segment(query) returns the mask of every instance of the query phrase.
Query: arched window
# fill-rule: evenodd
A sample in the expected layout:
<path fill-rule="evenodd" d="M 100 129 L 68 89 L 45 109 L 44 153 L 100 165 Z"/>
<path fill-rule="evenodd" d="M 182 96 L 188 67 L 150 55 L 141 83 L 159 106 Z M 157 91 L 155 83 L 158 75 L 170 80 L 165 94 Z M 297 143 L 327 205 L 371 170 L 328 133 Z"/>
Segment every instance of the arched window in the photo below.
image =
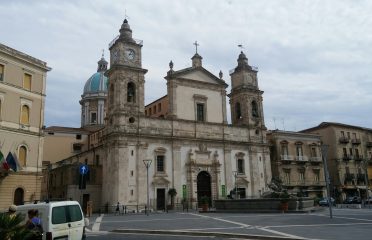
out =
<path fill-rule="evenodd" d="M 21 188 L 17 188 L 14 193 L 14 204 L 16 205 L 20 205 L 24 204 L 24 190 Z"/>
<path fill-rule="evenodd" d="M 19 149 L 18 159 L 20 164 L 22 167 L 26 166 L 27 154 L 27 148 L 25 146 L 21 146 Z"/>
<path fill-rule="evenodd" d="M 23 105 L 22 107 L 21 118 L 21 124 L 24 124 L 29 125 L 29 107 L 27 105 Z"/>
<path fill-rule="evenodd" d="M 242 118 L 241 111 L 241 106 L 239 102 L 238 101 L 235 105 L 236 120 L 237 119 L 238 119 Z"/>
<path fill-rule="evenodd" d="M 136 91 L 135 88 L 135 84 L 133 82 L 129 82 L 127 86 L 127 102 L 135 102 L 135 94 L 136 96 L 135 91 Z"/>
<path fill-rule="evenodd" d="M 255 117 L 259 117 L 258 111 L 258 107 L 256 101 L 252 101 L 251 105 L 252 107 L 252 116 Z"/>

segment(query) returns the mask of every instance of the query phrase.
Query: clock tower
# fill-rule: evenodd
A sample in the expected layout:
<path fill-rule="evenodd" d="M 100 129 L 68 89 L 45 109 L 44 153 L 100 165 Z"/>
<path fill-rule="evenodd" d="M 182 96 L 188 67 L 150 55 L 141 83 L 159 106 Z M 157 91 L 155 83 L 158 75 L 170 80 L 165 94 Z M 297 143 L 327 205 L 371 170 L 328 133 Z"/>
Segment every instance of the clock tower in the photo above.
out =
<path fill-rule="evenodd" d="M 133 39 L 132 36 L 132 31 L 128 23 L 127 19 L 125 19 L 120 29 L 120 34 L 109 44 L 110 56 L 110 68 L 106 73 L 109 79 L 108 94 L 108 125 L 122 123 L 131 118 L 131 121 L 139 115 L 144 115 L 144 76 L 147 70 L 142 68 L 142 57 L 141 55 L 142 41 Z M 119 116 L 120 119 L 113 119 Z M 120 121 L 115 123 L 115 120 L 119 120 Z"/>
<path fill-rule="evenodd" d="M 248 64 L 248 60 L 245 54 L 241 52 L 238 58 L 238 66 L 234 68 L 232 73 L 230 74 L 231 78 L 231 93 L 228 95 L 230 98 L 231 116 L 232 124 L 243 126 L 247 126 L 250 130 L 250 136 L 261 136 L 265 133 L 261 130 L 266 130 L 263 113 L 262 97 L 263 91 L 259 90 L 257 79 L 257 70 Z"/>
<path fill-rule="evenodd" d="M 136 134 L 139 128 L 139 120 L 144 114 L 144 90 L 145 74 L 147 70 L 142 68 L 141 53 L 142 41 L 136 40 L 132 37 L 132 31 L 126 18 L 120 28 L 120 34 L 109 44 L 110 56 L 110 69 L 105 73 L 108 78 L 108 83 L 107 116 L 105 138 L 107 164 L 103 164 L 103 177 L 102 192 L 104 193 L 102 197 L 103 202 L 115 203 L 118 202 L 128 204 L 130 193 L 128 182 L 130 174 L 134 169 L 129 167 L 129 162 L 134 156 L 133 151 L 138 151 L 133 149 L 133 142 L 136 146 Z"/>

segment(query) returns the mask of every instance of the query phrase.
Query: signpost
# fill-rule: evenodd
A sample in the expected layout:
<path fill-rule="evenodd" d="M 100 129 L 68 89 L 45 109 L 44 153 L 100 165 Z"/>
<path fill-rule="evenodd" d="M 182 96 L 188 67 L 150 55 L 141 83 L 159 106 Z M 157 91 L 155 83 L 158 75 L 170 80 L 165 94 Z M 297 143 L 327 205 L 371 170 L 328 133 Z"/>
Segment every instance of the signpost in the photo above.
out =
<path fill-rule="evenodd" d="M 85 189 L 86 189 L 86 176 L 89 171 L 89 169 L 88 165 L 83 164 L 79 166 L 79 189 L 81 190 L 80 193 L 80 202 L 81 206 L 83 206 L 82 197 L 82 190 Z"/>

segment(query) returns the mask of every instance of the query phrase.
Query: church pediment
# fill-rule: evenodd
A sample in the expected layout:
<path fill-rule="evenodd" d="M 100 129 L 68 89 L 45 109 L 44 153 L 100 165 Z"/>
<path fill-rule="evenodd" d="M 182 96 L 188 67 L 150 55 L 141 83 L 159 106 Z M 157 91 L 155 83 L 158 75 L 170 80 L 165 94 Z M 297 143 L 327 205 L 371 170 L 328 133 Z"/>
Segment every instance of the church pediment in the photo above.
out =
<path fill-rule="evenodd" d="M 156 185 L 167 185 L 171 182 L 165 178 L 166 177 L 160 176 L 158 177 L 154 177 L 153 184 Z"/>
<path fill-rule="evenodd" d="M 172 78 L 176 78 L 182 81 L 183 80 L 184 81 L 191 80 L 206 83 L 213 84 L 222 85 L 227 88 L 227 85 L 224 80 L 223 80 L 219 78 L 202 67 L 198 67 L 196 68 L 189 68 L 175 72 L 172 74 Z"/>

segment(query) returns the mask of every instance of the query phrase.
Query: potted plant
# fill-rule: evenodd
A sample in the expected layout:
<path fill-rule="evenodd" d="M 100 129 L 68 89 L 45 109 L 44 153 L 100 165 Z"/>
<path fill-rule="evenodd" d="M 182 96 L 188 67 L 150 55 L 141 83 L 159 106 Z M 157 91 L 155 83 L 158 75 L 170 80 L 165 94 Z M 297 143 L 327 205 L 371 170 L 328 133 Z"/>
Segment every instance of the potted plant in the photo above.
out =
<path fill-rule="evenodd" d="M 170 188 L 168 191 L 168 195 L 170 195 L 171 199 L 171 209 L 174 209 L 174 198 L 177 194 L 177 192 L 175 188 Z"/>
<path fill-rule="evenodd" d="M 281 202 L 280 209 L 284 212 L 288 211 L 288 204 L 290 196 L 289 195 L 287 191 L 284 191 L 279 195 L 281 200 L 279 201 Z"/>
<path fill-rule="evenodd" d="M 200 200 L 202 208 L 202 212 L 203 210 L 204 212 L 208 210 L 209 204 L 209 198 L 206 196 L 202 196 Z"/>

